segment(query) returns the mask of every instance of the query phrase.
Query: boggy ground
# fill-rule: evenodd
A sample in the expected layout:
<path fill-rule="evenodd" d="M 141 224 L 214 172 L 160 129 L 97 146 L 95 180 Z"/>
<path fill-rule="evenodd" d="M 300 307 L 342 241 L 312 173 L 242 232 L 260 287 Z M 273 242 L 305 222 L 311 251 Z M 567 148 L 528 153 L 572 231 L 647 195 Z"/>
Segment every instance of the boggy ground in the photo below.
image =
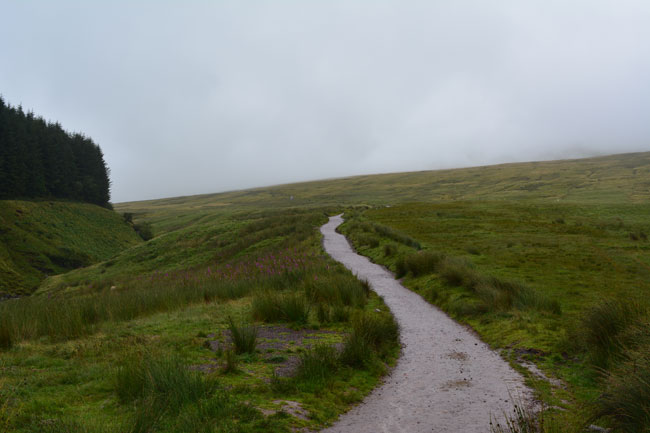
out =
<path fill-rule="evenodd" d="M 468 329 L 455 322 L 441 311 L 429 304 L 418 295 L 400 285 L 388 271 L 354 252 L 343 235 L 336 233 L 335 228 L 343 222 L 341 215 L 332 218 L 320 229 L 324 236 L 324 247 L 331 256 L 342 263 L 360 278 L 368 281 L 373 289 L 382 297 L 400 324 L 401 329 L 402 355 L 395 368 L 382 386 L 378 388 L 360 405 L 341 417 L 336 424 L 323 432 L 484 432 L 489 431 L 491 419 L 497 422 L 514 408 L 512 398 L 531 403 L 532 395 L 519 374 Z"/>

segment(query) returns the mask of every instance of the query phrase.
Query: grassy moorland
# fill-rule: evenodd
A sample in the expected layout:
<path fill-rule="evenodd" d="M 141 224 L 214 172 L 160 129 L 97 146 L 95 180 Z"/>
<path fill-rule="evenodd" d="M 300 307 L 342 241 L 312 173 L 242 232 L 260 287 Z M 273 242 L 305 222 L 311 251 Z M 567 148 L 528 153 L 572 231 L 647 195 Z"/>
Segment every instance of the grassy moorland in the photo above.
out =
<path fill-rule="evenodd" d="M 0 303 L 0 431 L 37 432 L 136 432 L 288 431 L 324 426 L 372 389 L 398 352 L 397 327 L 382 301 L 352 275 L 322 254 L 317 227 L 327 220 L 323 211 L 281 211 L 232 216 L 224 225 L 189 225 L 179 234 L 170 233 L 126 251 L 108 261 L 67 275 L 43 294 Z M 75 281 L 67 287 L 62 281 Z"/>
<path fill-rule="evenodd" d="M 104 208 L 88 204 L 66 202 L 1 200 L 0 205 L 0 295 L 25 295 L 35 290 L 47 275 L 57 274 L 105 260 L 126 248 L 142 242 L 130 226 L 126 224 L 121 216 Z"/>
<path fill-rule="evenodd" d="M 406 204 L 351 214 L 342 228 L 359 251 L 393 270 L 407 286 L 477 331 L 486 342 L 499 349 L 517 365 L 533 362 L 549 377 L 562 379 L 563 384 L 549 382 L 529 373 L 530 381 L 546 403 L 555 408 L 546 414 L 546 431 L 555 431 L 551 425 L 557 425 L 559 431 L 581 431 L 585 423 L 597 421 L 624 431 L 642 431 L 650 425 L 649 412 L 650 338 L 648 294 L 650 290 L 650 244 L 646 235 L 650 232 L 650 204 L 616 203 L 587 201 L 583 203 L 506 201 L 481 201 Z"/>
<path fill-rule="evenodd" d="M 591 421 L 627 432 L 644 431 L 649 424 L 649 356 L 647 304 L 649 257 L 650 152 L 579 160 L 513 164 L 455 170 L 363 176 L 208 195 L 118 204 L 115 210 L 134 214 L 135 223 L 151 223 L 155 238 L 121 250 L 91 266 L 47 278 L 32 297 L 0 303 L 0 431 L 286 431 L 303 427 L 315 429 L 329 422 L 372 388 L 396 352 L 396 329 L 381 300 L 323 255 L 317 230 L 329 214 L 348 208 L 349 222 L 343 227 L 360 251 L 397 272 L 408 286 L 471 327 L 516 364 L 531 362 L 563 385 L 529 374 L 530 382 L 549 406 L 543 431 L 578 431 Z"/>

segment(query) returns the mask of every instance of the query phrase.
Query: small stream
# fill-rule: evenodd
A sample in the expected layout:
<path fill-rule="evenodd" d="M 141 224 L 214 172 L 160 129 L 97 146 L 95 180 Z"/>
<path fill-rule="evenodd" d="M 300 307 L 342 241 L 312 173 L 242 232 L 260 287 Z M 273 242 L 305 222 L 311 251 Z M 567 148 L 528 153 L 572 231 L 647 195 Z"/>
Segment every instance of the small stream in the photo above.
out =
<path fill-rule="evenodd" d="M 504 413 L 511 414 L 513 406 L 512 397 L 521 401 L 532 401 L 532 392 L 524 385 L 523 377 L 515 371 L 469 329 L 455 322 L 443 312 L 400 284 L 389 271 L 353 251 L 345 237 L 334 230 L 343 222 L 342 215 L 330 217 L 329 222 L 321 227 L 326 252 L 353 272 L 358 278 L 367 280 L 374 291 L 381 295 L 401 326 L 402 354 L 396 366 L 381 386 L 377 388 L 360 404 L 345 414 L 331 427 L 322 431 L 327 433 L 430 432 L 444 432 L 485 433 L 490 431 L 490 420 L 502 422 Z"/>

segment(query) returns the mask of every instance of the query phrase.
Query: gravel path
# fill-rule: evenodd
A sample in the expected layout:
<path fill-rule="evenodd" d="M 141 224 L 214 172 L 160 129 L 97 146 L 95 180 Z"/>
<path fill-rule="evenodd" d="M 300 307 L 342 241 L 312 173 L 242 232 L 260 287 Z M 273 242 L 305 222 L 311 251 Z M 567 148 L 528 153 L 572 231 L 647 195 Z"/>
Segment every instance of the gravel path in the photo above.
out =
<path fill-rule="evenodd" d="M 354 252 L 345 237 L 334 231 L 344 220 L 340 215 L 331 218 L 322 228 L 325 250 L 336 260 L 342 263 L 361 279 L 366 279 L 374 290 L 382 297 L 397 319 L 401 327 L 402 355 L 394 369 L 381 386 L 376 389 L 358 406 L 340 417 L 335 425 L 323 431 L 328 433 L 429 432 L 489 432 L 490 417 L 501 421 L 503 414 L 512 412 L 511 396 L 530 401 L 532 393 L 524 386 L 522 377 L 516 372 L 497 354 L 465 327 L 458 324 L 441 311 L 423 300 L 420 296 L 405 288 L 386 270 Z"/>

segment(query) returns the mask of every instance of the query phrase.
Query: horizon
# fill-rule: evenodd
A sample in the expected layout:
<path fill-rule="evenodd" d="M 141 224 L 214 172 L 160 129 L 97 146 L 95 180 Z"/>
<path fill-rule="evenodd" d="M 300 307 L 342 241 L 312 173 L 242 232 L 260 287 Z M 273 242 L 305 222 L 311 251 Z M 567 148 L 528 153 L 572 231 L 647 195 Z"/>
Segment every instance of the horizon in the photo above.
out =
<path fill-rule="evenodd" d="M 111 204 L 117 205 L 171 199 L 186 198 L 224 194 L 279 187 L 330 181 L 352 179 L 360 177 L 367 177 L 387 175 L 417 173 L 433 173 L 437 172 L 462 170 L 476 168 L 484 168 L 512 165 L 527 164 L 577 161 L 620 156 L 637 154 L 650 153 L 650 149 L 645 151 L 616 153 L 599 154 L 582 157 L 574 157 L 555 159 L 543 159 L 520 161 L 514 161 L 483 165 L 475 165 L 424 170 L 414 170 L 395 172 L 383 172 L 360 174 L 314 179 L 302 180 L 293 182 L 289 182 L 255 186 L 246 188 L 234 189 L 222 191 L 207 192 L 174 196 L 165 196 L 154 198 L 142 199 L 120 202 L 111 202 Z"/>
<path fill-rule="evenodd" d="M 111 171 L 113 203 L 201 194 L 356 175 L 445 169 L 519 162 L 576 158 L 648 150 L 650 125 L 645 118 L 650 111 L 650 52 L 644 48 L 650 44 L 650 4 L 637 0 L 551 4 L 539 1 L 524 4 L 511 0 L 491 6 L 475 0 L 456 3 L 388 0 L 372 6 L 360 1 L 251 3 L 221 2 L 114 2 L 103 4 L 64 0 L 55 4 L 39 0 L 26 3 L 6 2 L 0 6 L 0 15 L 6 18 L 0 34 L 4 40 L 20 40 L 0 52 L 0 63 L 12 66 L 0 69 L 0 92 L 7 102 L 60 124 L 68 131 L 80 131 L 101 146 Z"/>

